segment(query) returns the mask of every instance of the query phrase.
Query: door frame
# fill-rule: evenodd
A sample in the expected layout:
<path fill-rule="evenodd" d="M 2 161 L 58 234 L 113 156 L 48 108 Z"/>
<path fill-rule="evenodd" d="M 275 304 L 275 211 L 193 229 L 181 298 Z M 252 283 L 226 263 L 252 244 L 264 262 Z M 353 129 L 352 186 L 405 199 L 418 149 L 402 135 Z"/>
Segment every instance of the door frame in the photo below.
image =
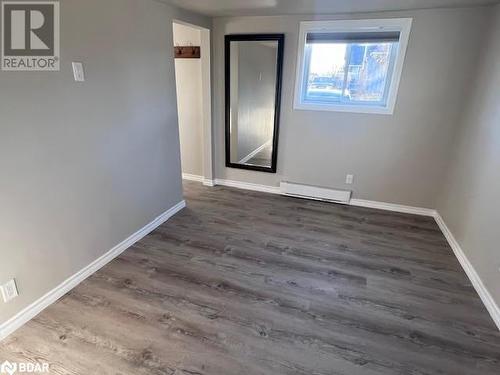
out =
<path fill-rule="evenodd" d="M 202 77 L 202 113 L 203 117 L 202 130 L 202 159 L 203 170 L 202 183 L 207 186 L 214 186 L 213 147 L 212 108 L 212 93 L 211 70 L 211 30 L 201 26 L 177 19 L 173 19 L 172 24 L 176 23 L 191 27 L 201 32 L 201 43 L 200 54 Z"/>

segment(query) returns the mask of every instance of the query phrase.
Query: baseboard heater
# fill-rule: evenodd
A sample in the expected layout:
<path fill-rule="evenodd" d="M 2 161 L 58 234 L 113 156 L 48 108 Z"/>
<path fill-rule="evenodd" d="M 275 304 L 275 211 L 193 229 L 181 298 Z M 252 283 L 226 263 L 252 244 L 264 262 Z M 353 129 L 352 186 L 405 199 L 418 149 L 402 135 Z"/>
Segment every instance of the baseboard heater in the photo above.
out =
<path fill-rule="evenodd" d="M 282 195 L 292 196 L 296 197 L 341 203 L 348 204 L 351 198 L 352 191 L 340 190 L 330 188 L 313 186 L 300 184 L 282 181 L 280 184 L 280 190 Z"/>

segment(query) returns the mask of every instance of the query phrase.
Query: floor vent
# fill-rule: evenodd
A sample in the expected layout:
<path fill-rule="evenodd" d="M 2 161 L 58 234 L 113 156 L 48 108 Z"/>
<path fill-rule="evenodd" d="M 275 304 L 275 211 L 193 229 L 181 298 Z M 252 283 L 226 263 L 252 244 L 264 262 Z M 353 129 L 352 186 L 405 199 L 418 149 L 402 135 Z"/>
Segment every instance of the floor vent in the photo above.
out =
<path fill-rule="evenodd" d="M 289 182 L 285 182 L 281 181 L 280 188 L 281 194 L 291 196 L 311 199 L 318 200 L 335 202 L 348 204 L 350 200 L 351 196 L 351 191 L 342 190 L 338 190 L 330 188 L 313 186 L 293 183 Z"/>

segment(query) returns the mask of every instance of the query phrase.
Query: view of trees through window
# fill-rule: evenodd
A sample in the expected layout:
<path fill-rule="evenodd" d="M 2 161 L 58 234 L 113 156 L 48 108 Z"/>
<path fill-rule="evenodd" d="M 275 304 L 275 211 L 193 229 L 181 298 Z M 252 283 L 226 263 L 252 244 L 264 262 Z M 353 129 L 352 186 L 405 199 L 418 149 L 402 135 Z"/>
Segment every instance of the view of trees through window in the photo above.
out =
<path fill-rule="evenodd" d="M 390 68 L 395 55 L 392 50 L 396 48 L 396 43 L 383 43 L 312 43 L 306 45 L 306 57 L 309 68 L 306 72 L 308 76 L 303 99 L 309 102 L 337 102 L 346 103 L 350 102 L 372 104 L 385 104 L 387 93 L 387 82 L 390 77 Z"/>

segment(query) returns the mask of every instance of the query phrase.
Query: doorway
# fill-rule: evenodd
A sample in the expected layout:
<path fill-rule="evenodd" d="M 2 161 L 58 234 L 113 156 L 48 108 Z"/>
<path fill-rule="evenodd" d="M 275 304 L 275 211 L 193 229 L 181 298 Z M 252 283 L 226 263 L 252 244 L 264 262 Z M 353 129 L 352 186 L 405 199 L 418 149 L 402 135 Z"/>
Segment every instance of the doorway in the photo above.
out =
<path fill-rule="evenodd" d="M 177 52 L 175 59 L 175 70 L 181 158 L 182 172 L 183 179 L 198 181 L 208 186 L 213 186 L 212 141 L 211 106 L 210 48 L 210 30 L 202 27 L 175 20 L 173 24 L 173 38 L 174 48 Z"/>

